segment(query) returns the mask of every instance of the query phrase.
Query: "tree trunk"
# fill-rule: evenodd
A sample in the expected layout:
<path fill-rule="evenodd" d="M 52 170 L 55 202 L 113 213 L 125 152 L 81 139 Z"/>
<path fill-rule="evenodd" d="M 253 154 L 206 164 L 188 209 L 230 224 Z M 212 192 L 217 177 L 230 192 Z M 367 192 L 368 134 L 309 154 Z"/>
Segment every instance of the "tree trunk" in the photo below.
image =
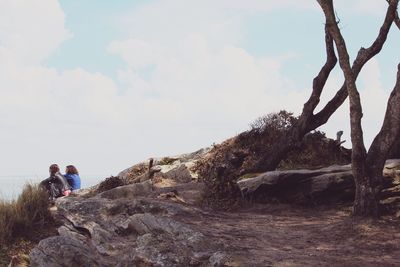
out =
<path fill-rule="evenodd" d="M 390 95 L 384 120 L 381 130 L 375 138 L 367 154 L 363 139 L 363 133 L 361 124 L 361 120 L 363 115 L 361 102 L 355 81 L 355 77 L 349 62 L 349 57 L 344 39 L 337 24 L 334 10 L 332 0 L 317 0 L 325 14 L 326 21 L 330 33 L 335 43 L 338 53 L 340 66 L 345 77 L 345 81 L 349 97 L 352 149 L 352 169 L 356 187 L 356 192 L 353 212 L 354 216 L 371 217 L 376 217 L 379 213 L 379 194 L 381 189 L 382 179 L 382 172 L 385 160 L 392 144 L 393 144 L 400 131 L 400 112 L 399 108 L 400 102 L 400 65 L 398 66 L 397 81 L 395 87 Z M 398 6 L 398 0 L 391 0 L 388 4 Z"/>
<path fill-rule="evenodd" d="M 355 197 L 353 205 L 353 216 L 366 217 L 377 217 L 379 214 L 379 201 L 377 191 L 370 181 L 374 179 L 365 175 L 362 177 L 355 177 L 355 182 L 356 188 Z"/>

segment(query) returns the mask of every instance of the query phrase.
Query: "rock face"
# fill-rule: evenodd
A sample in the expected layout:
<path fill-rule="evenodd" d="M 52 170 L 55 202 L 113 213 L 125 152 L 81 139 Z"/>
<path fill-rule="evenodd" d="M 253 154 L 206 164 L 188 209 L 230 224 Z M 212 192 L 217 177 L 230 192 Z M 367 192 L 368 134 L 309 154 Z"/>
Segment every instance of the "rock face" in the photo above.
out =
<path fill-rule="evenodd" d="M 286 202 L 303 204 L 314 203 L 332 203 L 340 201 L 352 201 L 354 197 L 354 192 L 355 188 L 350 164 L 342 166 L 333 166 L 316 170 L 300 170 L 278 171 L 266 172 L 255 177 L 241 180 L 237 183 L 244 197 L 257 202 L 265 202 L 274 199 Z M 400 168 L 400 160 L 387 160 L 383 175 L 387 178 L 387 186 L 393 188 L 396 184 L 396 177 L 398 177 L 398 168 Z"/>
<path fill-rule="evenodd" d="M 59 228 L 60 235 L 43 240 L 39 244 L 31 253 L 31 266 L 203 266 L 219 260 L 215 252 L 223 253 L 218 242 L 210 242 L 203 234 L 187 223 L 181 221 L 178 217 L 183 217 L 187 220 L 191 218 L 202 216 L 203 212 L 195 208 L 171 201 L 164 201 L 154 198 L 159 192 L 146 190 L 147 186 L 136 188 L 141 184 L 137 184 L 112 189 L 92 198 L 72 197 L 64 198 L 57 200 L 58 213 L 64 219 L 64 225 Z M 120 198 L 116 198 L 119 189 L 125 192 Z"/>

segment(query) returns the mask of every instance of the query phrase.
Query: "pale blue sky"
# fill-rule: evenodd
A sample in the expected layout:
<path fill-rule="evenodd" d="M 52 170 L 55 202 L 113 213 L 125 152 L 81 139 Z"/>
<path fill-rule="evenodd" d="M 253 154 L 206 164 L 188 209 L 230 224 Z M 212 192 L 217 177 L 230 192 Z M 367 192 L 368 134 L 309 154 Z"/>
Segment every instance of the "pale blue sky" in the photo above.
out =
<path fill-rule="evenodd" d="M 102 177 L 113 174 L 149 157 L 170 155 L 192 151 L 224 140 L 247 129 L 250 122 L 261 115 L 285 109 L 298 113 L 309 94 L 313 79 L 325 60 L 323 14 L 314 0 L 191 0 L 148 0 L 136 1 L 120 0 L 110 1 L 88 0 L 16 0 L 0 2 L 0 117 L 4 129 L 0 134 L 3 150 L 0 159 L 4 164 L 0 170 L 5 175 L 33 174 L 39 177 L 46 175 L 48 165 L 55 162 L 61 165 L 76 164 L 84 175 Z M 400 31 L 393 27 L 382 53 L 366 66 L 358 81 L 365 109 L 364 123 L 366 143 L 370 142 L 380 126 L 386 100 L 394 84 L 396 67 L 400 59 L 397 46 L 400 42 Z M 353 60 L 360 46 L 369 46 L 377 33 L 385 13 L 386 2 L 371 0 L 335 0 L 340 21 L 340 25 Z M 349 140 L 348 106 L 346 102 L 323 129 L 331 137 L 341 128 Z M 342 75 L 338 66 L 330 79 L 321 101 L 326 102 L 342 84 Z"/>
<path fill-rule="evenodd" d="M 152 0 L 137 0 L 133 1 L 123 0 L 114 1 L 76 0 L 61 0 L 60 4 L 66 15 L 65 26 L 73 33 L 73 37 L 62 44 L 46 61 L 47 65 L 61 70 L 72 69 L 80 67 L 92 72 L 100 72 L 116 79 L 116 70 L 124 66 L 124 62 L 120 57 L 111 54 L 107 51 L 111 41 L 125 38 L 119 22 L 119 16 L 124 16 L 131 10 L 156 1 Z M 314 10 L 307 10 L 300 13 L 297 8 L 287 8 L 262 12 L 246 16 L 244 23 L 244 39 L 239 45 L 255 56 L 264 56 L 273 57 L 289 55 L 294 56 L 288 63 L 284 65 L 283 72 L 307 87 L 316 70 L 320 65 L 324 56 L 323 35 L 323 27 L 324 19 L 321 13 Z M 383 17 L 372 14 L 355 15 L 339 9 L 338 14 L 341 21 L 341 28 L 344 34 L 349 39 L 348 48 L 353 59 L 361 45 L 367 47 L 376 36 L 376 31 L 380 25 Z M 381 67 L 388 67 L 388 72 L 393 73 L 392 66 L 399 62 L 400 56 L 395 54 L 396 41 L 388 42 L 387 47 L 377 58 L 386 63 Z M 384 79 L 385 85 L 390 86 L 393 79 L 385 74 Z"/>

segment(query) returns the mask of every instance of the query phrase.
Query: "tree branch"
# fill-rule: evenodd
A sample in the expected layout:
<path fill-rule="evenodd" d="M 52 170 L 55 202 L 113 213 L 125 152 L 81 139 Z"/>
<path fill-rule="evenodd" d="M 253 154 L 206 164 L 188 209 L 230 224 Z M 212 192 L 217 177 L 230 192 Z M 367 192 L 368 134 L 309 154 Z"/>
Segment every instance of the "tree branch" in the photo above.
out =
<path fill-rule="evenodd" d="M 327 26 L 325 26 L 325 34 L 326 56 L 326 61 L 324 65 L 321 69 L 317 76 L 313 80 L 312 93 L 308 100 L 304 105 L 301 117 L 307 117 L 307 118 L 311 115 L 318 104 L 320 100 L 320 96 L 328 78 L 331 72 L 335 66 L 337 62 L 337 58 L 334 49 L 333 40 L 328 31 Z"/>
<path fill-rule="evenodd" d="M 356 80 L 362 68 L 369 60 L 380 52 L 387 38 L 390 29 L 392 24 L 395 19 L 397 12 L 398 0 L 392 0 L 388 2 L 389 4 L 384 21 L 380 29 L 379 33 L 377 37 L 373 43 L 369 48 L 361 48 L 358 53 L 356 58 L 353 63 L 352 70 L 354 77 Z M 307 130 L 310 131 L 326 123 L 330 117 L 342 104 L 348 96 L 347 89 L 345 81 L 342 86 L 338 91 L 334 97 L 330 100 L 320 112 L 314 115 Z"/>

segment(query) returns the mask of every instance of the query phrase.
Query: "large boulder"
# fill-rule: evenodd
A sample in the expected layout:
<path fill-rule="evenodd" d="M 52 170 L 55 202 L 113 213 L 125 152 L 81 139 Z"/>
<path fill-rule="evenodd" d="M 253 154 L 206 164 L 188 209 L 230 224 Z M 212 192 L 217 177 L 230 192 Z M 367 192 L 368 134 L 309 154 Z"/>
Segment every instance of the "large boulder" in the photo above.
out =
<path fill-rule="evenodd" d="M 301 204 L 322 203 L 334 203 L 344 201 L 353 201 L 355 189 L 354 181 L 351 169 L 351 165 L 345 165 L 341 166 L 337 165 L 315 170 L 309 170 L 303 169 L 299 170 L 277 171 L 266 172 L 250 178 L 240 180 L 237 182 L 243 197 L 258 202 L 264 202 L 275 199 L 280 201 Z M 392 189 L 395 185 L 399 175 L 398 171 L 400 167 L 400 160 L 387 160 L 383 173 L 386 181 L 385 186 Z M 390 189 L 385 189 L 385 192 Z"/>

